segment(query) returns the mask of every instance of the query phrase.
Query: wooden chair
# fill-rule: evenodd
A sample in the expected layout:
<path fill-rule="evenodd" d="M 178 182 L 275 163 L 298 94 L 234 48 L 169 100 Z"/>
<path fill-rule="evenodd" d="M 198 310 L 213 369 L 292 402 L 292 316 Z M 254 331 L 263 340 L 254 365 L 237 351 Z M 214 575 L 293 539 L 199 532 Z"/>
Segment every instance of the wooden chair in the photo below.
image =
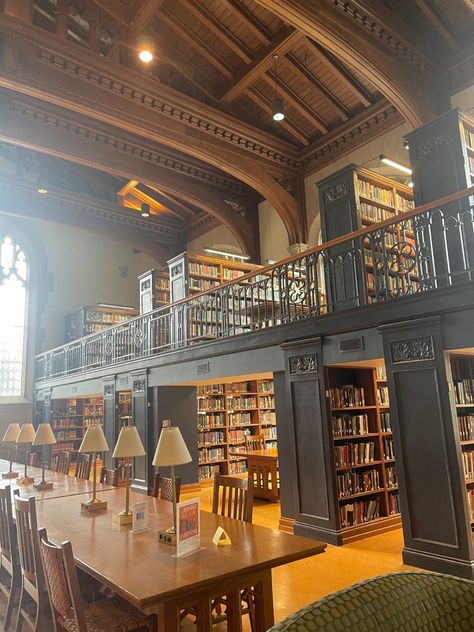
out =
<path fill-rule="evenodd" d="M 78 453 L 76 462 L 75 467 L 74 477 L 80 479 L 88 480 L 90 477 L 92 462 L 92 457 L 95 455 L 88 453 Z"/>
<path fill-rule="evenodd" d="M 156 472 L 154 478 L 154 483 L 152 495 L 157 498 L 171 502 L 173 501 L 172 480 L 170 477 L 165 477 L 161 476 Z M 176 501 L 179 502 L 180 498 L 181 484 L 181 480 L 180 476 L 175 478 L 176 484 Z"/>
<path fill-rule="evenodd" d="M 53 613 L 53 620 L 54 632 L 111 632 L 119 630 L 123 632 L 143 632 L 155 630 L 154 620 L 142 614 L 117 597 L 103 599 L 90 604 L 84 602 L 82 598 L 71 543 L 66 541 L 59 547 L 48 541 L 46 532 L 43 528 L 40 533 L 40 548 L 47 588 Z"/>
<path fill-rule="evenodd" d="M 115 487 L 119 486 L 119 468 L 112 469 L 108 469 L 102 466 L 100 478 L 100 482 L 103 484 L 111 485 Z"/>
<path fill-rule="evenodd" d="M 15 498 L 15 508 L 21 577 L 19 605 L 15 632 L 21 632 L 24 621 L 35 632 L 48 632 L 50 628 L 48 599 L 41 560 L 39 545 L 39 539 L 36 514 L 35 497 L 27 499 Z M 34 619 L 26 608 L 26 604 L 32 601 L 36 604 L 36 614 Z"/>
<path fill-rule="evenodd" d="M 35 452 L 33 452 L 28 454 L 28 465 L 32 467 L 41 467 L 40 455 Z"/>
<path fill-rule="evenodd" d="M 54 471 L 67 475 L 69 475 L 73 451 L 61 451 L 57 456 L 54 463 L 53 468 Z"/>
<path fill-rule="evenodd" d="M 216 514 L 251 523 L 253 511 L 253 488 L 248 483 L 248 479 L 219 474 L 215 474 L 212 505 L 212 512 Z"/>
<path fill-rule="evenodd" d="M 7 598 L 7 605 L 4 622 L 4 630 L 8 631 L 10 627 L 11 619 L 21 581 L 21 574 L 19 562 L 16 532 L 12 514 L 11 489 L 9 485 L 0 490 L 0 551 L 1 555 L 0 564 L 0 569 L 2 572 L 2 578 L 0 582 L 0 590 L 4 593 Z"/>
<path fill-rule="evenodd" d="M 254 435 L 246 435 L 245 440 L 245 448 L 247 451 L 252 450 L 261 450 L 265 449 L 265 439 L 263 434 L 258 434 Z"/>

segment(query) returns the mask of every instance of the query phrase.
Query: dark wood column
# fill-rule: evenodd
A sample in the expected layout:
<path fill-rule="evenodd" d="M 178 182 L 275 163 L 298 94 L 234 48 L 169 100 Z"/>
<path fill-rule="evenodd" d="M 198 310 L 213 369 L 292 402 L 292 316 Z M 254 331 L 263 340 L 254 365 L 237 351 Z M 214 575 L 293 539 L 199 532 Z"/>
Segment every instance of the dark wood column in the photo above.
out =
<path fill-rule="evenodd" d="M 149 480 L 149 460 L 153 458 L 153 455 L 149 453 L 148 426 L 148 378 L 147 371 L 131 372 L 132 394 L 132 417 L 146 451 L 146 455 L 142 457 L 138 457 L 134 459 L 134 472 L 132 486 L 133 490 L 148 494 Z"/>
<path fill-rule="evenodd" d="M 104 433 L 110 450 L 104 454 L 104 463 L 105 467 L 110 468 L 114 467 L 112 455 L 117 437 L 116 428 L 116 391 L 115 378 L 114 376 L 104 379 L 103 386 L 103 419 Z"/>
<path fill-rule="evenodd" d="M 393 435 L 396 460 L 404 537 L 403 559 L 405 563 L 426 569 L 449 573 L 473 579 L 474 575 L 473 546 L 456 424 L 454 405 L 449 393 L 450 373 L 447 354 L 443 351 L 442 325 L 440 316 L 381 326 L 379 330 L 383 336 L 384 352 L 390 396 Z"/>
<path fill-rule="evenodd" d="M 325 396 L 325 382 L 322 357 L 321 338 L 313 338 L 281 345 L 285 355 L 286 396 L 288 408 L 286 420 L 288 427 L 284 436 L 289 442 L 288 449 L 283 448 L 279 433 L 279 457 L 280 479 L 283 483 L 283 497 L 287 508 L 292 507 L 293 513 L 295 534 L 320 539 L 333 544 L 341 544 L 342 540 L 338 531 L 338 519 L 335 503 L 336 496 L 334 475 L 332 466 L 333 456 L 329 438 L 329 426 Z M 281 422 L 277 430 L 280 434 Z"/>
<path fill-rule="evenodd" d="M 290 408 L 286 393 L 286 373 L 283 371 L 273 373 L 275 400 L 275 406 L 278 443 L 278 457 L 280 476 L 280 506 L 281 514 L 279 526 L 281 530 L 292 532 L 294 526 L 295 504 L 294 486 L 293 484 L 294 474 L 291 469 L 293 465 L 292 426 L 288 421 L 290 416 Z"/>

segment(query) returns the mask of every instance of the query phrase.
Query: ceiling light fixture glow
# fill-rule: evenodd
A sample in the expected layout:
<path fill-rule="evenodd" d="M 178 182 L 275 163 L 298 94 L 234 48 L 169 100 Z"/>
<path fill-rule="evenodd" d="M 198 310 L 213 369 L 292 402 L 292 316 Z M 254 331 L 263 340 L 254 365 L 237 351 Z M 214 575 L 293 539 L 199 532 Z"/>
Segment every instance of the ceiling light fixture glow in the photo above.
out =
<path fill-rule="evenodd" d="M 147 64 L 154 60 L 154 50 L 155 50 L 153 38 L 143 35 L 138 38 L 137 51 L 138 49 L 138 56 L 141 61 Z"/>
<path fill-rule="evenodd" d="M 211 254 L 216 254 L 228 257 L 231 257 L 239 260 L 246 261 L 250 259 L 250 255 L 240 255 L 233 253 L 223 251 L 207 247 L 206 248 L 205 246 L 204 251 Z"/>
<path fill-rule="evenodd" d="M 141 206 L 141 216 L 145 218 L 151 217 L 150 216 L 150 204 L 148 203 L 142 203 Z"/>
<path fill-rule="evenodd" d="M 380 155 L 380 161 L 385 164 L 397 169 L 403 172 L 404 173 L 411 175 L 412 174 L 412 170 L 404 165 L 401 164 L 391 159 L 384 155 Z"/>
<path fill-rule="evenodd" d="M 285 116 L 284 107 L 284 103 L 282 97 L 278 97 L 277 86 L 278 77 L 277 70 L 277 66 L 278 54 L 273 54 L 274 70 L 274 97 L 272 101 L 272 119 L 278 122 L 284 120 Z"/>

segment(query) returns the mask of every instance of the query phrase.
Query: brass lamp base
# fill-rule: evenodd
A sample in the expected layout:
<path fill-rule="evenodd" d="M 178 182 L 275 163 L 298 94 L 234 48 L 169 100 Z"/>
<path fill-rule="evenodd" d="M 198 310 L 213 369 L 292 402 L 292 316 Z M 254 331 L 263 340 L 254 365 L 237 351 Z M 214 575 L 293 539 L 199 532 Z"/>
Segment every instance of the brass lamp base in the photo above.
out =
<path fill-rule="evenodd" d="M 33 486 L 36 490 L 41 491 L 54 488 L 53 487 L 53 482 L 49 481 L 42 481 L 40 482 L 33 485 Z"/>
<path fill-rule="evenodd" d="M 2 478 L 5 479 L 11 479 L 16 478 L 19 476 L 18 472 L 16 472 L 10 471 L 12 472 L 7 472 L 2 474 Z"/>
<path fill-rule="evenodd" d="M 166 530 L 160 530 L 158 533 L 160 542 L 173 546 L 176 546 L 176 533 L 174 527 L 172 527 Z"/>
<path fill-rule="evenodd" d="M 34 477 L 24 476 L 22 476 L 21 479 L 18 480 L 18 485 L 30 485 L 28 484 L 34 483 Z"/>
<path fill-rule="evenodd" d="M 120 526 L 132 524 L 133 520 L 133 516 L 131 511 L 129 511 L 123 510 L 122 512 L 113 514 L 112 519 L 113 523 L 114 523 Z"/>
<path fill-rule="evenodd" d="M 105 510 L 107 509 L 107 502 L 99 499 L 91 499 L 81 503 L 81 510 L 88 512 L 93 512 Z"/>

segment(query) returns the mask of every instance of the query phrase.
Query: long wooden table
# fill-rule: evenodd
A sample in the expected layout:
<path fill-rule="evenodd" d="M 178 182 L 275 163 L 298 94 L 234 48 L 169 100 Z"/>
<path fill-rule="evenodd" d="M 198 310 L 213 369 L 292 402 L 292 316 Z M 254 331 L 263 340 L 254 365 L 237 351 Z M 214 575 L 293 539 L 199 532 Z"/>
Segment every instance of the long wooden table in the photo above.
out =
<path fill-rule="evenodd" d="M 124 505 L 124 489 L 116 489 L 115 493 L 107 494 L 108 510 L 102 513 L 82 515 L 75 496 L 37 501 L 38 527 L 46 527 L 50 539 L 55 543 L 71 540 L 77 566 L 115 591 L 135 607 L 147 614 L 157 614 L 158 629 L 164 632 L 178 632 L 180 628 L 180 615 L 189 609 L 197 614 L 197 632 L 211 632 L 211 601 L 226 594 L 229 598 L 229 616 L 227 626 L 228 632 L 242 632 L 241 589 L 252 587 L 255 597 L 256 632 L 264 632 L 274 624 L 271 568 L 324 552 L 326 544 L 283 533 L 279 531 L 220 517 L 208 512 L 201 512 L 201 550 L 187 557 L 177 558 L 174 554 L 174 549 L 158 541 L 158 531 L 172 525 L 172 508 L 171 503 L 131 492 L 131 506 L 138 501 L 147 502 L 149 530 L 140 534 L 133 534 L 129 527 L 117 527 L 112 524 L 112 513 L 122 510 Z M 224 547 L 215 546 L 211 540 L 218 526 L 222 526 L 230 536 L 232 544 Z"/>
<path fill-rule="evenodd" d="M 279 500 L 278 469 L 278 450 L 274 448 L 259 450 L 249 450 L 243 453 L 247 459 L 247 467 L 249 478 L 253 482 L 254 494 L 255 497 L 266 499 L 275 502 Z"/>

